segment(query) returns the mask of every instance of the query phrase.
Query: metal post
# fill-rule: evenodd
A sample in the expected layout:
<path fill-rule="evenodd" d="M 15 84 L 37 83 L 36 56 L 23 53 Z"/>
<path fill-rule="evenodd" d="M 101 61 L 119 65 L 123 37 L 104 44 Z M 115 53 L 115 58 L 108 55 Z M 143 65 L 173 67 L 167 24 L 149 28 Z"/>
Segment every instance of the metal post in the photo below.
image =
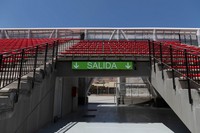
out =
<path fill-rule="evenodd" d="M 172 45 L 170 45 L 170 56 L 171 64 L 172 74 L 173 88 L 175 90 L 176 90 L 175 79 L 175 77 L 173 65 L 173 56 Z"/>
<path fill-rule="evenodd" d="M 200 46 L 200 38 L 199 40 L 197 35 L 196 34 L 196 39 L 197 45 L 195 46 Z"/>
<path fill-rule="evenodd" d="M 11 57 L 8 57 L 8 63 L 6 64 L 7 66 L 6 65 L 7 69 L 6 73 L 7 71 L 5 84 L 6 85 L 9 83 L 11 82 L 9 82 L 11 77 L 9 77 L 9 73 L 11 73 L 11 71 L 10 71 L 12 59 L 10 58 L 13 56 L 9 56 Z"/>
<path fill-rule="evenodd" d="M 18 100 L 19 92 L 21 79 L 23 66 L 24 57 L 25 51 L 26 50 L 22 49 L 21 57 L 20 68 L 18 79 L 17 92 L 16 93 L 15 102 L 19 101 Z"/>
<path fill-rule="evenodd" d="M 55 64 L 54 68 L 56 68 L 57 61 L 58 55 L 58 49 L 59 43 L 57 39 L 56 43 L 56 47 L 55 60 Z"/>
<path fill-rule="evenodd" d="M 181 37 L 180 33 L 178 34 L 179 38 L 179 42 L 181 43 Z"/>
<path fill-rule="evenodd" d="M 99 95 L 99 89 L 97 85 L 97 95 Z"/>
<path fill-rule="evenodd" d="M 152 63 L 151 50 L 151 42 L 152 41 L 148 40 L 149 48 L 149 57 L 150 71 L 150 75 L 149 80 L 151 83 L 151 75 L 152 67 Z"/>
<path fill-rule="evenodd" d="M 192 38 L 191 34 L 190 37 L 190 44 L 193 45 Z"/>
<path fill-rule="evenodd" d="M 154 68 L 154 72 L 156 72 L 156 68 L 155 63 L 156 65 L 155 57 L 156 59 L 155 55 L 155 51 L 154 42 L 152 42 L 153 50 L 153 56 Z"/>
<path fill-rule="evenodd" d="M 45 47 L 45 53 L 44 66 L 44 70 L 46 73 L 46 66 L 47 58 L 48 46 L 48 42 Z"/>
<path fill-rule="evenodd" d="M 52 58 L 52 66 L 54 62 L 54 60 L 55 48 L 55 40 L 53 44 L 53 45 Z"/>
<path fill-rule="evenodd" d="M 36 50 L 35 53 L 34 67 L 33 71 L 34 69 L 33 74 L 32 89 L 34 87 L 35 77 L 37 64 L 38 51 L 39 47 L 37 46 L 35 50 Z"/>
<path fill-rule="evenodd" d="M 185 48 L 184 50 L 185 58 L 186 72 L 187 83 L 188 87 L 188 91 L 189 103 L 192 104 L 193 104 L 193 100 L 191 94 L 191 89 L 189 75 L 189 70 L 188 65 L 187 52 Z"/>
<path fill-rule="evenodd" d="M 3 69 L 2 61 L 3 57 L 2 53 L 0 56 L 0 68 L 1 74 L 2 72 L 3 73 L 1 70 L 2 69 Z M 2 74 L 0 76 L 1 76 L 0 79 L 0 89 L 1 87 L 2 75 Z"/>
<path fill-rule="evenodd" d="M 163 60 L 162 53 L 163 55 L 162 50 L 162 44 L 160 42 L 160 59 L 161 63 L 162 75 L 162 79 L 164 79 L 164 75 L 163 68 L 164 70 L 163 64 Z"/>
<path fill-rule="evenodd" d="M 184 39 L 185 45 L 187 43 L 186 39 L 186 35 L 184 33 Z"/>

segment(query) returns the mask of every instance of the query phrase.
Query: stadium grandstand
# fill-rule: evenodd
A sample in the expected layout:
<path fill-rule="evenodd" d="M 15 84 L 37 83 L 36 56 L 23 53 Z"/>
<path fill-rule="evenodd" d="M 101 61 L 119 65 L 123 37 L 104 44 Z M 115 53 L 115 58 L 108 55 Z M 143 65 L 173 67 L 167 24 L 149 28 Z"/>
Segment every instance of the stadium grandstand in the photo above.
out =
<path fill-rule="evenodd" d="M 191 133 L 200 133 L 200 63 L 200 29 L 196 28 L 18 28 L 5 29 L 0 29 L 0 128 L 2 132 L 16 132 L 14 133 L 36 132 L 47 124 L 72 112 L 77 110 L 79 104 L 86 105 L 88 102 L 87 95 L 90 88 L 95 77 L 117 77 L 119 82 L 115 83 L 116 94 L 115 99 L 117 108 L 121 106 L 117 95 L 123 95 L 123 89 L 130 88 L 129 84 L 126 85 L 125 77 L 140 77 L 144 79 L 144 84 L 131 84 L 131 87 L 148 88 L 150 94 L 158 105 L 160 100 L 166 102 Z"/>

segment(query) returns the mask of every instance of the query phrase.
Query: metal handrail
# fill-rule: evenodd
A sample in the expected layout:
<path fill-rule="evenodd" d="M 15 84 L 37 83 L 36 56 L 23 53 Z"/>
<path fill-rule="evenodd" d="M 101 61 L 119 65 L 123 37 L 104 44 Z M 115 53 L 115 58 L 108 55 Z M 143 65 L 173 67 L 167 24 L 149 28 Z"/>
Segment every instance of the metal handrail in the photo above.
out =
<path fill-rule="evenodd" d="M 17 81 L 17 87 L 16 94 L 19 95 L 19 92 L 20 84 L 22 76 L 23 76 L 31 72 L 33 72 L 33 82 L 32 87 L 34 87 L 34 83 L 36 72 L 36 68 L 47 63 L 47 62 L 51 61 L 52 65 L 53 64 L 56 62 L 58 53 L 58 45 L 62 44 L 56 38 L 52 45 L 52 43 L 48 44 L 49 43 L 43 44 L 39 44 L 32 47 L 28 47 L 23 49 L 19 49 L 0 54 L 0 89 L 1 89 L 16 81 Z M 46 71 L 46 67 L 44 67 L 44 71 Z M 48 48 L 48 51 L 47 52 L 47 48 Z M 43 46 L 48 46 L 46 47 Z"/>
<path fill-rule="evenodd" d="M 179 76 L 178 75 L 186 79 L 187 81 L 187 85 L 189 101 L 192 105 L 193 102 L 191 92 L 191 85 L 190 83 L 191 81 L 198 85 L 200 85 L 200 58 L 198 55 L 192 54 L 185 49 L 181 48 L 181 49 L 176 48 L 178 47 L 172 47 L 172 45 L 167 46 L 162 44 L 163 43 L 159 44 L 152 42 L 151 42 L 149 46 L 150 50 L 149 54 L 150 58 L 151 56 L 150 61 L 152 61 L 152 58 L 154 63 L 154 69 L 155 67 L 155 60 L 163 65 L 161 69 L 169 69 L 172 71 L 172 75 L 173 87 L 175 91 L 176 89 L 175 80 L 175 76 Z M 181 68 L 183 69 L 178 69 Z"/>

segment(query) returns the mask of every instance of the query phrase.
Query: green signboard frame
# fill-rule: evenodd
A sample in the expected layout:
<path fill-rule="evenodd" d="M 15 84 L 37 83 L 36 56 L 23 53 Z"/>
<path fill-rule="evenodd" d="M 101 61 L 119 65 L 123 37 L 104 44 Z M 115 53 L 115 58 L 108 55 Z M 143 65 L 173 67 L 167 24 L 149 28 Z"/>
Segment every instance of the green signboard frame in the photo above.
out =
<path fill-rule="evenodd" d="M 133 70 L 133 65 L 135 64 L 131 61 L 73 61 L 72 64 L 72 70 Z"/>

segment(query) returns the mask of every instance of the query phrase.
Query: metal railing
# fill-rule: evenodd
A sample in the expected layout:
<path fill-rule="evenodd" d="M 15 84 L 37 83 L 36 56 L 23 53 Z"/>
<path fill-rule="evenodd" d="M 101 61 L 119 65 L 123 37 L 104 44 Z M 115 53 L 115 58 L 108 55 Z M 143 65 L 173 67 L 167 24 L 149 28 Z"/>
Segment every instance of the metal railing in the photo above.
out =
<path fill-rule="evenodd" d="M 36 74 L 36 68 L 43 65 L 44 67 L 44 72 L 46 72 L 47 66 L 47 62 L 51 63 L 54 67 L 57 60 L 58 50 L 60 48 L 58 48 L 61 43 L 57 40 L 52 43 L 40 44 L 33 47 L 30 47 L 13 51 L 1 54 L 0 57 L 0 89 L 1 89 L 7 86 L 15 81 L 17 81 L 17 89 L 16 93 L 17 95 L 19 94 L 20 84 L 22 77 L 27 74 L 31 72 L 33 72 L 33 76 L 32 87 L 34 87 L 34 83 Z"/>
<path fill-rule="evenodd" d="M 156 73 L 156 63 L 157 63 L 161 66 L 162 76 L 163 80 L 164 78 L 164 74 L 163 70 L 166 69 L 169 71 L 171 71 L 171 75 L 173 83 L 173 89 L 176 90 L 175 77 L 179 77 L 179 78 L 187 81 L 187 85 L 189 101 L 192 105 L 193 102 L 191 92 L 191 82 L 195 83 L 196 85 L 200 85 L 200 57 L 199 55 L 195 55 L 189 50 L 182 48 L 170 45 L 165 45 L 162 43 L 157 42 L 149 41 L 149 56 L 151 61 L 151 65 L 153 63 L 154 70 Z"/>
<path fill-rule="evenodd" d="M 43 65 L 45 73 L 47 65 L 46 67 L 47 62 L 54 64 L 57 60 L 59 53 L 67 49 L 69 50 L 71 46 L 80 41 L 69 40 L 68 42 L 63 44 L 64 45 L 60 45 L 59 41 L 54 41 L 54 43 L 41 44 L 35 46 L 8 52 L 0 55 L 0 89 L 1 89 L 17 80 L 17 95 L 19 92 L 20 84 L 22 76 L 23 76 L 33 71 L 33 78 L 32 87 L 34 87 L 34 82 L 36 74 L 36 68 Z M 164 80 L 164 74 L 163 69 L 169 69 L 172 73 L 173 88 L 176 90 L 175 77 L 180 77 L 183 79 L 187 80 L 189 100 L 192 105 L 191 86 L 191 81 L 199 85 L 200 85 L 200 58 L 198 55 L 194 55 L 191 51 L 186 49 L 180 48 L 170 45 L 166 45 L 163 43 L 151 41 L 148 41 L 150 46 L 145 49 L 141 49 L 145 54 L 142 53 L 143 56 L 149 54 L 150 64 L 154 66 L 154 70 L 156 73 L 156 69 L 155 65 L 157 62 L 161 65 L 162 77 Z M 86 54 L 91 55 L 88 47 Z"/>

